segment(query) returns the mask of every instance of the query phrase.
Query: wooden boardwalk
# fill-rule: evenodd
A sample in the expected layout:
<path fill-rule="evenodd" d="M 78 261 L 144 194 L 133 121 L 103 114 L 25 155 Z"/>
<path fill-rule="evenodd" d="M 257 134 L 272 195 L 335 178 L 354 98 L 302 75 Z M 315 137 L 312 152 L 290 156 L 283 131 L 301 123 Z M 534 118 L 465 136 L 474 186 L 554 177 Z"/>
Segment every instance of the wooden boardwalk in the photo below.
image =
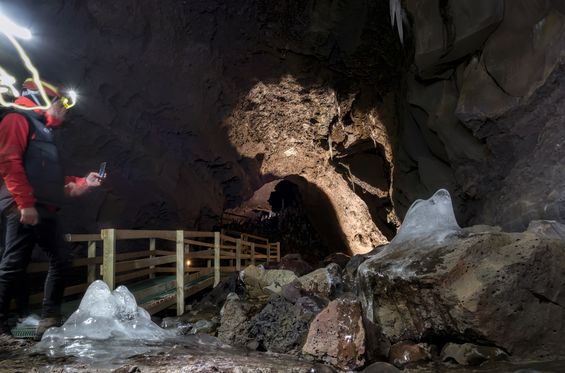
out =
<path fill-rule="evenodd" d="M 87 245 L 87 257 L 73 260 L 72 267 L 82 267 L 86 269 L 86 282 L 66 287 L 65 296 L 76 296 L 82 294 L 94 280 L 101 279 L 112 289 L 119 285 L 126 285 L 135 296 L 138 304 L 152 314 L 176 305 L 177 316 L 184 313 L 186 297 L 218 284 L 222 277 L 239 270 L 245 266 L 262 262 L 280 261 L 280 242 L 271 243 L 267 238 L 236 232 L 220 232 L 145 230 L 132 230 L 104 229 L 98 234 L 69 234 L 65 236 L 68 242 L 83 243 Z M 47 271 L 48 263 L 31 263 L 27 272 L 32 273 Z M 30 297 L 30 304 L 39 304 L 44 294 L 38 292 Z M 128 241 L 124 250 L 119 246 Z"/>

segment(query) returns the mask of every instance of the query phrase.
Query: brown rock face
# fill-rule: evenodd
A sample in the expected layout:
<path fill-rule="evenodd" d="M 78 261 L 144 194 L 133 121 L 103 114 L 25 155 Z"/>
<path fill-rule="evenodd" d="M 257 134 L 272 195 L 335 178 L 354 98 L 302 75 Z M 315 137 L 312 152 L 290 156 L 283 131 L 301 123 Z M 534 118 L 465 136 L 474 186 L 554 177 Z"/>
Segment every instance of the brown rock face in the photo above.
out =
<path fill-rule="evenodd" d="M 303 353 L 315 356 L 317 358 L 325 361 L 341 369 L 353 369 L 358 368 L 364 365 L 363 355 L 365 352 L 365 331 L 363 326 L 361 305 L 357 300 L 343 298 L 332 301 L 324 310 L 319 313 L 311 323 L 306 342 L 302 350 Z"/>
<path fill-rule="evenodd" d="M 561 337 L 565 332 L 563 307 L 565 296 L 561 290 L 565 284 L 565 243 L 561 240 L 547 239 L 527 232 L 514 234 L 504 233 L 470 234 L 443 244 L 423 246 L 417 242 L 406 243 L 394 250 L 367 260 L 359 268 L 358 279 L 364 306 L 368 319 L 381 326 L 384 334 L 393 342 L 407 340 L 419 341 L 424 337 L 430 338 L 434 337 L 462 339 L 501 347 L 513 354 L 524 357 L 564 356 L 565 352 Z"/>

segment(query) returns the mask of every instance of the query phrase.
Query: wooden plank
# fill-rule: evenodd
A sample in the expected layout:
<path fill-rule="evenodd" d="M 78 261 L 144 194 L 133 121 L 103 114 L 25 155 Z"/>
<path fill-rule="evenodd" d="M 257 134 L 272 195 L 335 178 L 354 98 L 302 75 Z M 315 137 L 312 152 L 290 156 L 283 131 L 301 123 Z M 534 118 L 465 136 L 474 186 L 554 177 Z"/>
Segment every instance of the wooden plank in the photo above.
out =
<path fill-rule="evenodd" d="M 185 270 L 185 272 L 188 272 L 193 273 L 197 272 L 201 274 L 204 274 L 213 272 L 213 268 L 203 267 L 190 267 Z M 155 273 L 176 273 L 176 266 L 175 268 L 171 267 L 159 267 L 155 268 Z"/>
<path fill-rule="evenodd" d="M 221 237 L 224 241 L 233 242 L 235 243 L 237 240 L 237 238 L 231 237 L 226 235 L 222 235 Z"/>
<path fill-rule="evenodd" d="M 169 255 L 167 256 L 162 256 L 151 258 L 138 259 L 129 261 L 119 262 L 115 263 L 115 271 L 118 272 L 130 271 L 130 270 L 147 268 L 147 267 L 165 264 L 172 263 L 176 262 L 176 255 Z"/>
<path fill-rule="evenodd" d="M 71 267 L 76 268 L 74 267 L 79 267 L 97 264 L 101 264 L 103 261 L 103 257 L 97 257 L 93 258 L 82 258 L 74 259 L 71 264 Z M 33 262 L 28 265 L 27 270 L 28 273 L 46 272 L 48 270 L 49 262 Z"/>
<path fill-rule="evenodd" d="M 146 288 L 133 292 L 135 297 L 138 302 L 144 299 L 155 296 L 157 294 L 169 291 L 176 287 L 176 280 L 173 276 L 169 281 L 162 282 Z"/>
<path fill-rule="evenodd" d="M 194 251 L 187 254 L 186 253 L 186 258 L 193 259 L 212 259 L 214 254 L 213 250 L 203 250 L 201 251 Z"/>
<path fill-rule="evenodd" d="M 155 270 L 153 269 L 147 268 L 149 269 L 145 269 L 116 276 L 116 283 L 123 283 L 130 280 L 135 279 L 146 276 L 155 272 Z"/>
<path fill-rule="evenodd" d="M 68 242 L 82 242 L 97 241 L 101 241 L 103 240 L 100 234 L 66 234 L 64 239 Z"/>
<path fill-rule="evenodd" d="M 220 232 L 215 232 L 214 239 L 214 246 L 215 244 L 214 251 L 214 287 L 218 285 L 220 281 Z"/>
<path fill-rule="evenodd" d="M 84 284 L 80 284 L 66 287 L 64 291 L 64 296 L 69 296 L 73 295 L 80 294 L 86 291 L 90 284 L 86 283 L 82 283 Z M 38 293 L 32 294 L 29 298 L 29 303 L 32 304 L 40 304 L 43 300 L 43 292 Z"/>
<path fill-rule="evenodd" d="M 177 316 L 180 316 L 184 314 L 185 307 L 184 300 L 185 302 L 184 283 L 185 261 L 185 251 L 184 247 L 185 243 L 185 232 L 182 230 L 178 230 L 176 234 L 176 270 L 177 268 L 176 277 L 176 289 L 177 311 Z"/>
<path fill-rule="evenodd" d="M 185 239 L 185 243 L 188 244 L 190 244 L 194 246 L 206 247 L 210 248 L 214 248 L 214 244 L 212 243 L 197 241 L 195 240 Z"/>
<path fill-rule="evenodd" d="M 249 241 L 249 238 L 264 242 L 268 243 L 270 241 L 266 238 L 262 237 L 256 235 L 248 234 L 247 233 L 243 235 L 245 236 L 245 241 Z"/>
<path fill-rule="evenodd" d="M 214 237 L 215 232 L 197 231 L 185 231 L 184 234 L 185 234 L 185 238 L 189 237 L 192 238 L 210 238 Z"/>
<path fill-rule="evenodd" d="M 175 239 L 175 231 L 155 230 L 116 230 L 116 239 L 120 240 L 141 239 L 157 238 L 165 240 L 174 241 Z"/>
<path fill-rule="evenodd" d="M 235 266 L 222 266 L 221 269 L 222 274 L 226 274 L 226 273 L 230 274 L 238 270 L 236 268 Z"/>
<path fill-rule="evenodd" d="M 155 273 L 176 273 L 176 266 L 174 267 L 156 267 L 154 270 Z"/>
<path fill-rule="evenodd" d="M 96 265 L 94 264 L 90 264 L 88 265 L 87 274 L 87 282 L 90 283 L 94 282 L 96 279 Z M 96 256 L 96 241 L 89 241 L 88 243 L 87 254 L 88 258 L 95 258 Z"/>
<path fill-rule="evenodd" d="M 276 254 L 277 262 L 280 262 L 281 258 L 281 251 L 280 242 L 277 242 L 275 243 L 276 247 Z"/>
<path fill-rule="evenodd" d="M 140 306 L 144 308 L 151 314 L 159 312 L 170 307 L 175 304 L 176 300 L 176 295 L 172 295 L 166 298 L 165 298 L 158 301 L 140 305 Z M 204 289 L 213 285 L 214 278 L 209 279 L 205 280 L 197 285 L 189 287 L 185 290 L 185 296 L 189 296 L 197 293 Z"/>
<path fill-rule="evenodd" d="M 151 314 L 154 314 L 168 308 L 172 306 L 176 303 L 176 296 L 174 293 L 173 295 L 155 302 L 148 303 L 140 305 L 143 308 Z"/>
<path fill-rule="evenodd" d="M 154 238 L 150 238 L 149 241 L 149 251 L 152 252 L 150 256 L 150 258 L 152 258 L 154 257 L 154 253 L 156 250 L 156 239 Z M 155 276 L 155 274 L 153 270 L 149 275 L 149 278 L 154 278 Z M 151 266 L 150 269 L 154 270 L 155 266 Z"/>
<path fill-rule="evenodd" d="M 241 270 L 241 250 L 242 248 L 241 243 L 241 239 L 237 239 L 236 242 L 236 270 L 239 271 Z"/>
<path fill-rule="evenodd" d="M 253 243 L 251 243 L 251 264 L 254 265 L 255 265 L 255 244 Z"/>
<path fill-rule="evenodd" d="M 101 231 L 101 235 L 104 241 L 103 246 L 103 280 L 108 286 L 112 291 L 115 286 L 115 260 L 116 238 L 116 229 L 105 229 Z"/>
<path fill-rule="evenodd" d="M 257 248 L 268 249 L 269 247 L 269 245 L 267 244 L 262 244 L 254 243 L 255 248 Z"/>

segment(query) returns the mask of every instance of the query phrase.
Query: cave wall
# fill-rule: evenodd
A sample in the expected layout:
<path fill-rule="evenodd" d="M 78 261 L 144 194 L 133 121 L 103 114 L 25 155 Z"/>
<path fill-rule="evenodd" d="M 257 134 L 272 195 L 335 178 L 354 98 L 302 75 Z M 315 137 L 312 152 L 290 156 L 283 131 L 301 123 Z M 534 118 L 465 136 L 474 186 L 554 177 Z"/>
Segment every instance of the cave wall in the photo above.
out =
<path fill-rule="evenodd" d="M 440 187 L 447 187 L 455 197 L 458 218 L 463 225 L 481 223 L 500 225 L 509 230 L 522 230 L 533 219 L 565 220 L 564 173 L 561 163 L 565 155 L 563 147 L 565 133 L 563 125 L 564 111 L 565 15 L 562 1 L 536 0 L 487 0 L 470 2 L 430 0 L 408 0 L 405 4 L 413 38 L 414 62 L 407 75 L 404 98 L 399 106 L 400 118 L 399 138 L 394 179 L 394 201 L 396 209 L 401 217 L 415 198 L 427 197 Z"/>
<path fill-rule="evenodd" d="M 68 173 L 82 175 L 97 169 L 100 162 L 108 161 L 108 179 L 102 189 L 70 202 L 62 211 L 67 232 L 93 231 L 108 226 L 135 228 L 188 228 L 207 229 L 217 224 L 224 210 L 238 207 L 265 183 L 290 176 L 302 177 L 329 200 L 342 229 L 339 235 L 350 251 L 367 251 L 389 239 L 397 222 L 390 198 L 395 120 L 395 91 L 400 83 L 403 51 L 390 26 L 387 2 L 339 1 L 181 1 L 26 0 L 4 7 L 5 12 L 33 30 L 34 40 L 23 44 L 46 79 L 76 87 L 81 99 L 58 135 Z M 376 162 L 361 167 L 360 176 L 355 174 L 363 156 Z M 376 177 L 365 177 L 374 170 Z"/>

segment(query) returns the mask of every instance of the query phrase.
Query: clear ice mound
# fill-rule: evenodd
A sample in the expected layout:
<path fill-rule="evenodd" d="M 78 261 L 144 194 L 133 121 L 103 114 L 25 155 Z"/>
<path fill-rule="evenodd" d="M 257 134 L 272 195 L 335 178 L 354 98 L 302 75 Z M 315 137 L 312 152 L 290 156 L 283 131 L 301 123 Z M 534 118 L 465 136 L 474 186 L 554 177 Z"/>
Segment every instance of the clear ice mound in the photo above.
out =
<path fill-rule="evenodd" d="M 393 246 L 408 241 L 419 240 L 423 239 L 435 243 L 440 243 L 448 237 L 460 231 L 461 229 L 456 220 L 450 195 L 448 191 L 444 189 L 439 189 L 433 196 L 426 200 L 418 199 L 411 205 L 397 234 L 389 244 Z"/>
<path fill-rule="evenodd" d="M 81 356 L 88 355 L 92 352 L 85 351 L 92 345 L 87 341 L 103 341 L 112 345 L 118 345 L 122 342 L 158 342 L 175 336 L 174 331 L 168 331 L 161 328 L 156 324 L 152 322 L 149 313 L 142 308 L 138 307 L 134 296 L 125 286 L 121 286 L 112 292 L 103 281 L 97 280 L 90 285 L 82 299 L 79 307 L 67 320 L 61 327 L 54 327 L 47 330 L 42 339 L 36 346 L 36 351 L 45 353 L 49 355 L 68 355 Z"/>
<path fill-rule="evenodd" d="M 385 248 L 360 265 L 359 272 L 361 276 L 371 276 L 372 271 L 371 267 L 373 263 L 386 263 L 387 273 L 403 278 L 415 277 L 416 273 L 412 266 L 419 256 L 411 253 L 448 242 L 452 238 L 459 236 L 461 229 L 456 220 L 449 192 L 444 189 L 440 189 L 433 196 L 426 200 L 417 200 L 411 205 L 397 234 Z"/>

